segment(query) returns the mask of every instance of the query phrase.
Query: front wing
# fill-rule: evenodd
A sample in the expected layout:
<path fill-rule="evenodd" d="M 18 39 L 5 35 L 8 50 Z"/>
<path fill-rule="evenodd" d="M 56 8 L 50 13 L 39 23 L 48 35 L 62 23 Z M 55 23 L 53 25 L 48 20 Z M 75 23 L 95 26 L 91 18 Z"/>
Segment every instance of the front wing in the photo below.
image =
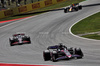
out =
<path fill-rule="evenodd" d="M 31 42 L 29 41 L 22 41 L 21 43 L 18 41 L 11 43 L 14 44 L 21 44 Z"/>

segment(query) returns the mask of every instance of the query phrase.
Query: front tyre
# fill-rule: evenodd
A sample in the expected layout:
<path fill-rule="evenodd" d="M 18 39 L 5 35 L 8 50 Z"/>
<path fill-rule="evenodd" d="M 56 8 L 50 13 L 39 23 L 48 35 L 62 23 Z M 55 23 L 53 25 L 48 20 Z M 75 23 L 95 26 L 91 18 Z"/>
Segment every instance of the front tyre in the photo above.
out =
<path fill-rule="evenodd" d="M 52 61 L 55 62 L 56 62 L 56 58 L 54 54 L 52 57 Z"/>
<path fill-rule="evenodd" d="M 10 45 L 10 46 L 14 46 L 14 44 L 12 44 L 12 40 L 9 39 Z"/>
<path fill-rule="evenodd" d="M 31 41 L 29 37 L 29 42 L 27 43 L 31 44 Z"/>
<path fill-rule="evenodd" d="M 64 10 L 64 13 L 67 13 L 68 11 L 68 9 L 66 7 Z"/>
<path fill-rule="evenodd" d="M 75 54 L 80 55 L 80 57 L 77 57 L 78 59 L 83 57 L 84 56 L 82 50 L 79 48 L 75 48 Z"/>
<path fill-rule="evenodd" d="M 31 41 L 29 36 L 27 39 L 28 42 L 29 40 L 28 44 L 31 44 Z"/>
<path fill-rule="evenodd" d="M 10 46 L 14 46 L 11 42 L 10 45 Z"/>
<path fill-rule="evenodd" d="M 52 61 L 55 62 L 57 61 L 58 55 L 56 51 L 53 51 L 52 54 Z"/>

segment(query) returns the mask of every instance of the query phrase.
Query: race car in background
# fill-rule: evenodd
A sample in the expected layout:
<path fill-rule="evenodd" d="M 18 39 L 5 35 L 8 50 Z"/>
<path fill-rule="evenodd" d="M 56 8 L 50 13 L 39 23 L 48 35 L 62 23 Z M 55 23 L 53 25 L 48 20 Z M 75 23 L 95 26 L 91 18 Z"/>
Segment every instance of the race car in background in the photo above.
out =
<path fill-rule="evenodd" d="M 70 7 L 66 7 L 64 10 L 64 13 L 70 12 L 77 11 L 82 9 L 82 5 L 79 5 L 79 3 L 74 3 L 76 4 L 72 4 Z"/>
<path fill-rule="evenodd" d="M 46 61 L 50 60 L 54 62 L 58 61 L 59 60 L 67 59 L 67 60 L 75 58 L 78 59 L 82 58 L 84 56 L 83 53 L 80 48 L 74 48 L 72 47 L 68 48 L 64 45 L 59 44 L 61 45 L 50 46 L 46 49 L 48 50 L 43 51 L 43 55 L 44 61 Z"/>
<path fill-rule="evenodd" d="M 30 37 L 25 35 L 24 33 L 18 33 L 16 34 L 15 34 L 11 37 L 9 38 L 10 46 L 19 45 L 25 44 L 26 43 L 30 44 L 31 42 Z"/>

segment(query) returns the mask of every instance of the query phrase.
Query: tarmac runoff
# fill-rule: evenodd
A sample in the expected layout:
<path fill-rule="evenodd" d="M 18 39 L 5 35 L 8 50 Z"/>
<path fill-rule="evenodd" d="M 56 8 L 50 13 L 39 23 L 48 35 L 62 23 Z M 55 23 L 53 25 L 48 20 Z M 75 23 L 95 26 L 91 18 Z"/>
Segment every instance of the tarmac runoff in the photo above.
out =
<path fill-rule="evenodd" d="M 0 21 L 0 23 L 4 23 L 8 22 L 15 21 L 27 18 L 30 18 L 28 17 L 24 17 L 22 18 L 12 19 L 10 20 Z M 31 16 L 30 15 L 30 17 L 31 17 Z"/>

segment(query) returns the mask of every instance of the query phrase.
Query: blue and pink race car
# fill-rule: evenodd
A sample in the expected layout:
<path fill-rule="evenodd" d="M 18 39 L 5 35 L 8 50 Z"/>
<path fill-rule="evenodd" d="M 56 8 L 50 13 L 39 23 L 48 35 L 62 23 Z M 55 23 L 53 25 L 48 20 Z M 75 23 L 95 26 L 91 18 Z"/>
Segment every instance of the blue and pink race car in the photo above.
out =
<path fill-rule="evenodd" d="M 67 59 L 67 60 L 75 58 L 80 59 L 84 56 L 83 53 L 80 48 L 74 48 L 72 47 L 68 48 L 64 45 L 60 44 L 59 45 L 51 46 L 48 47 L 47 50 L 43 51 L 43 55 L 44 61 L 53 60 L 51 61 L 55 62 L 59 60 Z"/>

